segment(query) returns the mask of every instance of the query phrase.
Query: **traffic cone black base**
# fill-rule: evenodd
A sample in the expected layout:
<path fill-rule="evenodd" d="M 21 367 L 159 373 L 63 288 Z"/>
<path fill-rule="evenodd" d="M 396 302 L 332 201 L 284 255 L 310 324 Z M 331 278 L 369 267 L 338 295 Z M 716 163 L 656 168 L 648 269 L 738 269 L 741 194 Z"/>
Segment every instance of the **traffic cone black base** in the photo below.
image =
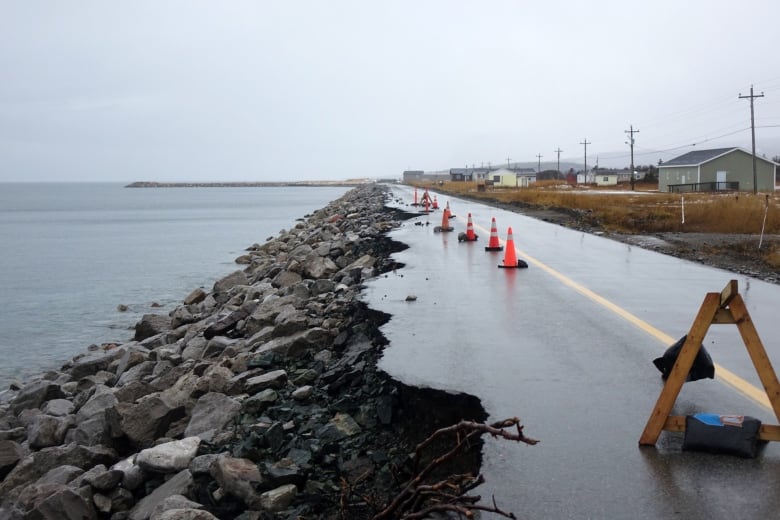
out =
<path fill-rule="evenodd" d="M 485 251 L 503 251 L 504 247 L 500 245 L 500 243 L 497 232 L 496 222 L 495 218 L 492 218 L 490 235 L 489 242 L 488 246 L 485 247 Z"/>
<path fill-rule="evenodd" d="M 518 259 L 516 265 L 498 265 L 499 268 L 509 269 L 516 268 L 528 268 L 528 264 L 523 260 L 522 259 Z"/>
<path fill-rule="evenodd" d="M 511 227 L 508 228 L 506 243 L 506 251 L 502 265 L 498 265 L 499 268 L 527 268 L 528 264 L 524 261 L 520 259 L 517 259 L 513 236 L 513 232 Z"/>
<path fill-rule="evenodd" d="M 467 229 L 466 233 L 459 233 L 458 238 L 459 242 L 467 241 L 468 242 L 477 241 L 478 237 L 475 233 L 473 227 L 473 223 L 471 214 L 469 212 L 467 222 Z"/>

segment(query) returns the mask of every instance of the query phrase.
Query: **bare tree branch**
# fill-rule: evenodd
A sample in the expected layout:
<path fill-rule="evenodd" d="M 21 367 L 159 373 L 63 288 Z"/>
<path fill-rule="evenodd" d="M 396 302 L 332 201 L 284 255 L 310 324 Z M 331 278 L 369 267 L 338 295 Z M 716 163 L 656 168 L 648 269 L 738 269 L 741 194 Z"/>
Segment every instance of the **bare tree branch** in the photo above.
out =
<path fill-rule="evenodd" d="M 436 482 L 430 483 L 426 481 L 434 471 L 472 446 L 475 440 L 485 434 L 498 438 L 534 445 L 540 441 L 525 436 L 519 417 L 515 417 L 490 424 L 479 423 L 471 421 L 462 421 L 454 425 L 437 430 L 418 445 L 415 450 L 412 475 L 399 492 L 387 506 L 373 517 L 373 520 L 403 519 L 407 520 L 424 518 L 434 512 L 449 512 L 456 513 L 466 518 L 473 518 L 475 511 L 491 512 L 509 518 L 516 518 L 513 513 L 501 510 L 497 505 L 494 497 L 490 506 L 478 504 L 482 497 L 466 494 L 471 490 L 485 482 L 483 475 L 454 474 Z M 454 437 L 454 444 L 448 451 L 431 459 L 423 469 L 419 469 L 422 463 L 424 452 L 440 439 L 448 435 Z"/>

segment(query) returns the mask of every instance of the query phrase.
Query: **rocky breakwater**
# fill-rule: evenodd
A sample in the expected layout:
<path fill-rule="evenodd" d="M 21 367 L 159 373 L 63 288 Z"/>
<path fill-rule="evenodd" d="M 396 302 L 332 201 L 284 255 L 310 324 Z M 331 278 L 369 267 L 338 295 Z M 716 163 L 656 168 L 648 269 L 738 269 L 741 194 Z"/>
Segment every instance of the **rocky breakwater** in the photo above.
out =
<path fill-rule="evenodd" d="M 0 406 L 0 519 L 225 519 L 362 517 L 391 497 L 415 444 L 435 428 L 464 419 L 484 420 L 485 414 L 476 398 L 405 386 L 375 368 L 385 342 L 377 328 L 389 317 L 369 309 L 358 299 L 362 281 L 399 267 L 389 257 L 403 246 L 385 236 L 407 216 L 386 206 L 387 189 L 379 185 L 359 186 L 263 245 L 254 245 L 236 261 L 245 267 L 215 282 L 210 292 L 196 288 L 170 315 L 147 315 L 137 324 L 133 341 L 93 348 L 62 366 L 15 386 Z M 464 462 L 474 471 L 479 460 Z"/>

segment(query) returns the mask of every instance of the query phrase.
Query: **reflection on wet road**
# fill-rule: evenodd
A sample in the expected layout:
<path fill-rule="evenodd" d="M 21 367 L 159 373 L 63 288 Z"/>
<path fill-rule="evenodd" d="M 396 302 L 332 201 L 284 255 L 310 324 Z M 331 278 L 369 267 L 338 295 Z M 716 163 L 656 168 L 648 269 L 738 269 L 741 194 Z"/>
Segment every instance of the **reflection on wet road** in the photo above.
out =
<path fill-rule="evenodd" d="M 529 435 L 543 441 L 535 448 L 489 441 L 484 449 L 487 484 L 480 490 L 484 496 L 494 495 L 500 506 L 526 518 L 719 518 L 749 513 L 773 516 L 780 503 L 780 452 L 775 444 L 768 445 L 757 459 L 748 460 L 680 451 L 681 435 L 663 432 L 656 448 L 638 448 L 638 440 L 663 384 L 651 361 L 689 329 L 706 293 L 720 291 L 730 279 L 735 279 L 771 360 L 780 359 L 778 325 L 773 315 L 780 296 L 780 287 L 702 266 L 472 202 L 451 198 L 454 233 L 433 233 L 433 227 L 441 223 L 440 212 L 408 221 L 391 235 L 411 248 L 393 256 L 406 267 L 370 282 L 364 298 L 371 307 L 393 315 L 382 331 L 390 342 L 380 367 L 408 383 L 467 392 L 479 396 L 492 419 L 520 416 Z M 751 415 L 771 424 L 777 422 L 768 408 L 723 382 L 720 378 L 685 384 L 672 413 L 683 415 L 700 411 Z M 735 326 L 713 325 L 704 341 L 715 362 L 748 383 L 761 387 Z M 511 225 L 519 257 L 531 266 L 522 270 L 497 269 L 504 252 L 485 252 L 492 217 L 496 218 L 501 239 Z M 471 213 L 479 241 L 459 243 L 456 234 L 465 230 L 467 213 Z M 393 187 L 397 205 L 406 207 L 413 198 L 409 187 Z M 415 302 L 405 301 L 409 293 L 418 296 Z"/>

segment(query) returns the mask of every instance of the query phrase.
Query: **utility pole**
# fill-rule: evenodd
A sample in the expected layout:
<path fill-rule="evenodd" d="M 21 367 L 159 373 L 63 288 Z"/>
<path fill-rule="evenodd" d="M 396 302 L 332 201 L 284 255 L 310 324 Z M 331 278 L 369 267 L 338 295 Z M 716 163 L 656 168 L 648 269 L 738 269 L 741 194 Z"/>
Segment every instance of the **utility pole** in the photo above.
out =
<path fill-rule="evenodd" d="M 752 158 L 753 180 L 753 191 L 755 195 L 757 192 L 757 170 L 756 163 L 755 140 L 754 108 L 754 98 L 764 97 L 763 91 L 760 95 L 753 95 L 753 85 L 750 86 L 750 95 L 742 96 L 744 95 L 739 94 L 739 99 L 750 99 L 751 128 L 752 148 Z"/>
<path fill-rule="evenodd" d="M 510 159 L 511 158 L 507 157 L 507 168 L 509 171 L 510 167 Z"/>
<path fill-rule="evenodd" d="M 540 173 L 541 171 L 541 157 L 543 157 L 543 155 L 539 154 L 537 154 L 538 162 L 538 168 L 537 173 Z"/>
<path fill-rule="evenodd" d="M 558 147 L 554 152 L 558 153 L 557 154 L 557 169 L 558 173 L 561 173 L 560 168 L 560 155 L 562 152 L 562 150 Z"/>
<path fill-rule="evenodd" d="M 623 132 L 630 134 L 629 140 L 628 144 L 630 145 L 631 154 L 630 175 L 630 179 L 631 189 L 633 192 L 635 188 L 634 159 L 634 134 L 639 132 L 639 130 L 634 130 L 632 124 L 629 130 Z"/>
<path fill-rule="evenodd" d="M 583 140 L 585 141 L 578 143 L 584 145 L 584 171 L 583 178 L 584 184 L 587 184 L 587 148 L 588 144 L 593 144 L 589 142 L 588 142 L 586 138 Z"/>

